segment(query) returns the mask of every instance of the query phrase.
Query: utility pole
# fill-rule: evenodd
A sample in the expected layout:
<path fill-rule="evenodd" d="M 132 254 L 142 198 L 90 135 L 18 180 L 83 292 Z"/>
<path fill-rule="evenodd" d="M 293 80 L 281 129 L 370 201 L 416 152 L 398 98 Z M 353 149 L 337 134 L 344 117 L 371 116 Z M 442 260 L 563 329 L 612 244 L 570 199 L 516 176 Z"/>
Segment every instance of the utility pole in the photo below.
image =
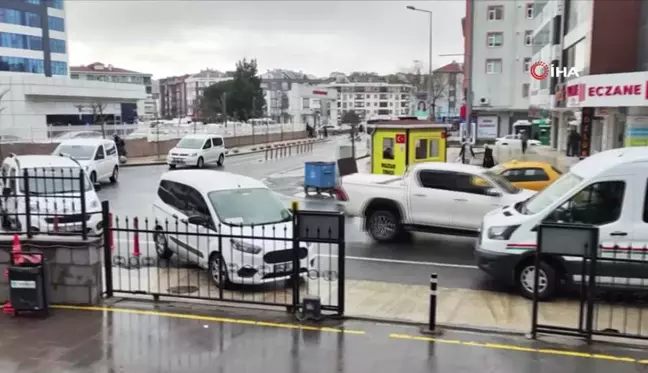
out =
<path fill-rule="evenodd" d="M 432 102 L 434 93 L 433 90 L 433 80 L 432 82 L 433 72 L 432 62 L 433 54 L 433 12 L 428 10 L 417 8 L 413 6 L 406 6 L 407 9 L 420 12 L 427 13 L 429 17 L 429 58 L 427 90 L 428 111 L 429 115 L 428 119 L 434 120 L 432 111 L 430 109 Z"/>
<path fill-rule="evenodd" d="M 470 8 L 468 21 L 469 29 L 469 41 L 465 61 L 467 73 L 465 77 L 467 81 L 466 98 L 465 96 L 466 118 L 466 130 L 470 133 L 472 126 L 473 88 L 473 65 L 474 35 L 475 35 L 474 30 L 475 21 L 474 23 L 475 7 L 475 0 L 468 0 L 468 4 Z"/>

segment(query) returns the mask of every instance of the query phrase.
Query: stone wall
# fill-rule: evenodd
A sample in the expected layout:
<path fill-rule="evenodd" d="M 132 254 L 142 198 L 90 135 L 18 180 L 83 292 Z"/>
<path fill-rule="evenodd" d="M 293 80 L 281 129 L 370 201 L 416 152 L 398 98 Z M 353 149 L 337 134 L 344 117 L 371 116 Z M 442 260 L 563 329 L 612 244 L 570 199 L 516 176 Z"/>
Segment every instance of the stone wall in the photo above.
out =
<path fill-rule="evenodd" d="M 238 136 L 225 138 L 225 142 L 226 148 L 234 148 L 244 146 L 299 139 L 303 139 L 307 137 L 306 131 L 291 132 Z M 144 138 L 140 139 L 131 139 L 125 140 L 126 144 L 126 148 L 129 157 L 142 157 L 158 155 L 166 155 L 170 149 L 176 145 L 179 139 L 174 139 L 157 142 Z M 13 153 L 20 155 L 31 154 L 42 155 L 51 154 L 59 143 L 13 143 L 11 144 L 2 144 L 0 151 L 0 159 L 4 159 L 8 154 Z"/>
<path fill-rule="evenodd" d="M 102 263 L 103 247 L 100 239 L 89 239 L 85 241 L 76 237 L 69 237 L 47 236 L 28 239 L 24 236 L 20 238 L 23 252 L 35 251 L 44 253 L 46 268 L 46 281 L 49 285 L 47 292 L 51 304 L 96 305 L 101 302 L 103 285 L 103 272 Z M 12 247 L 12 236 L 0 236 L 0 301 L 4 302 L 9 299 L 9 283 L 7 278 L 4 274 L 10 263 L 10 254 Z"/>

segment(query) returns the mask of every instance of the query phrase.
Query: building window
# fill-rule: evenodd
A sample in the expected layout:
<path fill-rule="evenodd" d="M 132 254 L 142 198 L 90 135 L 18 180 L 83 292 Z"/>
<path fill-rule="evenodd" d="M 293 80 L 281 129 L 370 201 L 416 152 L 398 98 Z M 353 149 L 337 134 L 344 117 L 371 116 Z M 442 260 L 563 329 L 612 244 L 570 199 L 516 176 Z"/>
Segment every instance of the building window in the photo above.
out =
<path fill-rule="evenodd" d="M 530 46 L 532 45 L 533 37 L 533 31 L 529 30 L 526 30 L 524 36 L 524 42 L 525 46 Z"/>
<path fill-rule="evenodd" d="M 503 19 L 504 7 L 500 5 L 496 5 L 494 6 L 488 6 L 488 13 L 487 11 L 488 19 L 489 21 L 496 20 L 501 20 Z"/>
<path fill-rule="evenodd" d="M 37 73 L 44 74 L 44 65 L 43 60 L 31 59 L 28 58 L 0 56 L 0 71 L 20 72 L 33 73 Z"/>
<path fill-rule="evenodd" d="M 26 3 L 38 5 L 41 3 L 40 0 L 26 0 Z"/>
<path fill-rule="evenodd" d="M 48 25 L 50 30 L 52 30 L 64 32 L 65 28 L 64 19 L 58 17 L 50 16 L 48 18 Z"/>
<path fill-rule="evenodd" d="M 502 47 L 503 43 L 503 33 L 499 32 L 490 32 L 488 33 L 487 34 L 487 46 L 492 48 L 497 47 Z"/>
<path fill-rule="evenodd" d="M 532 19 L 535 17 L 534 10 L 534 4 L 532 3 L 527 3 L 526 6 L 526 18 L 528 19 Z"/>
<path fill-rule="evenodd" d="M 38 36 L 24 35 L 20 34 L 0 32 L 0 47 L 8 48 L 21 49 L 40 51 L 44 50 L 43 49 L 42 44 L 42 38 Z"/>
<path fill-rule="evenodd" d="M 529 97 L 529 89 L 530 85 L 529 83 L 526 83 L 522 84 L 522 97 L 525 98 Z"/>
<path fill-rule="evenodd" d="M 63 0 L 46 0 L 47 6 L 51 8 L 62 9 L 63 9 Z"/>
<path fill-rule="evenodd" d="M 56 39 L 50 39 L 50 48 L 52 53 L 58 53 L 65 54 L 66 52 L 66 44 L 64 40 Z"/>
<path fill-rule="evenodd" d="M 51 61 L 51 65 L 52 75 L 66 75 L 68 74 L 68 70 L 67 63 L 62 61 Z"/>
<path fill-rule="evenodd" d="M 530 71 L 531 59 L 532 58 L 524 58 L 523 67 L 523 72 L 528 73 Z"/>
<path fill-rule="evenodd" d="M 500 74 L 502 71 L 502 59 L 487 59 L 486 62 L 486 73 L 489 74 Z"/>

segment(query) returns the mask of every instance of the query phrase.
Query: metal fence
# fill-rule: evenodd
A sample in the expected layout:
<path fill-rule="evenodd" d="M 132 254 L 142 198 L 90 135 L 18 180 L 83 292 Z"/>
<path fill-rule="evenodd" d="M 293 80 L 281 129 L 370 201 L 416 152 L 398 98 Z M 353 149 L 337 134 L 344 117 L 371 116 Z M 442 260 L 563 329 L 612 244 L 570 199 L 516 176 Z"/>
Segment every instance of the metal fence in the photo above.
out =
<path fill-rule="evenodd" d="M 626 240 L 610 241 L 604 236 L 599 237 L 599 228 L 592 226 L 565 224 L 544 224 L 539 227 L 537 250 L 533 256 L 535 261 L 532 330 L 533 338 L 539 333 L 559 334 L 582 337 L 589 342 L 597 336 L 648 340 L 648 247 L 645 242 L 635 242 L 631 239 Z M 579 308 L 565 307 L 559 317 L 554 318 L 544 312 L 539 289 L 543 286 L 553 286 L 550 282 L 546 282 L 548 272 L 553 272 L 562 285 L 566 285 L 563 296 L 579 299 Z M 569 246 L 563 243 L 570 242 Z"/>
<path fill-rule="evenodd" d="M 0 217 L 2 228 L 0 235 L 26 234 L 30 238 L 37 234 L 62 235 L 76 235 L 86 239 L 90 236 L 96 236 L 101 233 L 103 225 L 101 206 L 94 192 L 94 187 L 81 168 L 60 167 L 32 168 L 21 169 L 17 160 L 17 167 L 3 167 L 1 183 L 2 195 L 0 199 Z"/>
<path fill-rule="evenodd" d="M 321 300 L 323 310 L 342 315 L 344 311 L 344 215 L 340 213 L 297 211 L 284 222 L 270 225 L 246 226 L 220 224 L 214 227 L 210 218 L 196 216 L 162 221 L 109 215 L 107 202 L 104 202 L 104 218 L 108 228 L 105 232 L 106 297 L 116 294 L 131 294 L 150 295 L 156 300 L 162 297 L 176 297 L 283 307 L 293 312 L 299 310 L 304 296 L 318 296 Z"/>

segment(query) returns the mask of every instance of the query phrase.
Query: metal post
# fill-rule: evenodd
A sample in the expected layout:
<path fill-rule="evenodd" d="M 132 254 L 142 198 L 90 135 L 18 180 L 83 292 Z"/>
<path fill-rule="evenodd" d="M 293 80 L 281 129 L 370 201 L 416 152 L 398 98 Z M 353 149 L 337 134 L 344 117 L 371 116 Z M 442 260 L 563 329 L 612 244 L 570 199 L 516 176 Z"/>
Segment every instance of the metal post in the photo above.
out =
<path fill-rule="evenodd" d="M 434 100 L 433 83 L 432 79 L 433 75 L 432 61 L 433 45 L 433 13 L 429 12 L 429 58 L 428 81 L 427 87 L 428 93 L 428 119 L 432 120 L 436 119 L 432 116 L 436 114 L 434 114 L 431 109 Z M 355 152 L 354 157 L 355 159 Z"/>
<path fill-rule="evenodd" d="M 24 168 L 23 175 L 23 180 L 25 199 L 25 217 L 27 234 L 28 238 L 32 238 L 33 236 L 32 228 L 31 223 L 31 216 L 30 187 L 28 170 Z M 36 174 L 33 176 L 37 176 Z"/>
<path fill-rule="evenodd" d="M 111 230 L 112 225 L 110 221 L 111 217 L 109 211 L 109 201 L 102 201 L 102 212 L 103 242 L 104 264 L 106 293 L 106 298 L 111 298 L 114 292 L 113 288 L 112 265 Z"/>
<path fill-rule="evenodd" d="M 467 86 L 465 99 L 466 111 L 466 128 L 470 130 L 472 122 L 473 90 L 473 63 L 474 59 L 473 57 L 475 33 L 474 27 L 475 25 L 474 19 L 475 15 L 475 0 L 468 0 L 468 5 L 470 9 L 468 22 L 469 26 L 469 41 L 465 60 L 467 73 L 465 77 L 467 81 L 466 86 Z"/>
<path fill-rule="evenodd" d="M 85 174 L 83 170 L 80 170 L 79 175 L 79 186 L 80 194 L 81 214 L 82 220 L 81 218 L 82 239 L 87 241 L 87 217 L 86 219 L 87 212 L 85 188 Z M 94 188 L 94 184 L 92 187 Z"/>
<path fill-rule="evenodd" d="M 437 275 L 438 274 L 434 273 L 430 275 L 430 296 L 429 313 L 429 317 L 428 332 L 436 332 L 436 318 L 437 292 Z"/>
<path fill-rule="evenodd" d="M 299 231 L 299 205 L 297 201 L 292 201 L 291 205 L 293 213 L 293 239 L 292 272 L 291 280 L 292 282 L 292 312 L 296 314 L 300 311 L 298 309 L 300 302 L 299 296 L 300 280 L 300 259 L 299 255 L 300 251 Z"/>
<path fill-rule="evenodd" d="M 338 229 L 338 269 L 339 273 L 337 277 L 338 277 L 338 315 L 343 316 L 345 311 L 345 253 L 346 249 L 345 244 L 345 216 L 342 212 L 339 216 Z"/>

